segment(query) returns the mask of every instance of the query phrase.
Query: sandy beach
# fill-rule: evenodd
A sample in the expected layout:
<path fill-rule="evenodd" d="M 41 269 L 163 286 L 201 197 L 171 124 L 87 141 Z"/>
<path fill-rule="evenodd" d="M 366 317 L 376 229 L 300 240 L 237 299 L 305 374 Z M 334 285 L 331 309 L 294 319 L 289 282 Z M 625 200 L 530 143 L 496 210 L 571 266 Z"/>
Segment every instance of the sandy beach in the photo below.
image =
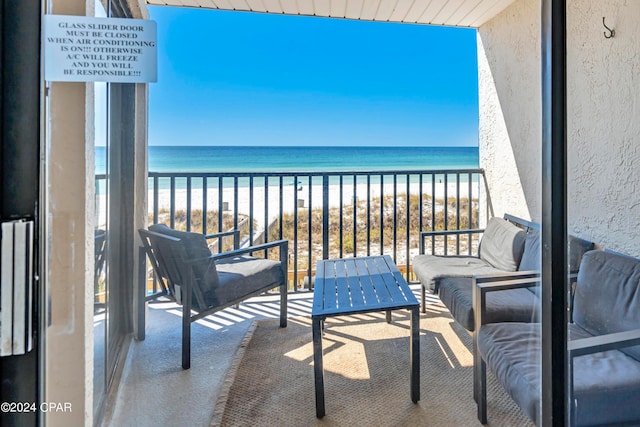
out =
<path fill-rule="evenodd" d="M 279 215 L 281 208 L 283 213 L 293 213 L 297 205 L 298 210 L 312 208 L 322 208 L 323 202 L 323 185 L 299 185 L 297 192 L 293 185 L 284 185 L 281 199 L 278 186 L 266 187 L 255 185 L 251 194 L 248 187 L 238 187 L 237 206 L 234 197 L 234 188 L 226 188 L 222 189 L 222 202 L 223 210 L 231 213 L 235 212 L 246 215 L 252 214 L 260 228 L 264 225 L 265 219 L 270 220 Z M 335 207 L 352 205 L 354 198 L 359 201 L 365 201 L 369 198 L 378 198 L 382 193 L 385 197 L 394 196 L 394 183 L 372 184 L 368 191 L 365 183 L 356 183 L 354 192 L 354 183 L 344 183 L 341 194 L 339 185 L 329 185 L 328 196 L 329 207 Z M 158 210 L 168 212 L 171 206 L 171 190 L 162 188 L 158 193 Z M 219 188 L 209 188 L 207 192 L 207 210 L 214 211 L 219 211 Z M 175 211 L 186 210 L 188 203 L 186 189 L 176 189 L 174 195 Z M 203 209 L 203 193 L 201 189 L 191 189 L 191 211 Z M 104 196 L 99 196 L 96 208 L 98 212 L 97 224 L 104 224 Z M 445 194 L 443 183 L 435 183 L 435 199 L 444 198 Z M 148 192 L 148 213 L 152 215 L 154 207 L 154 195 L 152 190 Z M 395 192 L 399 196 L 407 193 L 407 183 L 397 183 Z M 467 198 L 469 191 L 468 183 L 460 183 L 460 198 Z M 447 197 L 455 196 L 457 189 L 455 183 L 448 183 Z M 418 183 L 409 183 L 409 194 L 418 194 L 420 189 Z M 479 183 L 472 183 L 472 198 L 478 198 Z M 431 195 L 432 190 L 431 183 L 423 184 L 423 194 Z"/>
<path fill-rule="evenodd" d="M 296 209 L 321 208 L 323 204 L 323 185 L 301 186 L 296 190 L 291 184 L 283 187 L 282 200 L 280 196 L 279 187 L 273 186 L 266 189 L 263 185 L 254 187 L 252 195 L 247 187 L 238 187 L 237 206 L 234 199 L 234 188 L 223 188 L 222 197 L 222 205 L 229 211 L 248 215 L 252 213 L 258 223 L 263 224 L 265 217 L 272 218 L 279 214 L 281 206 L 284 213 L 292 213 Z M 386 183 L 382 185 L 371 185 L 368 191 L 366 184 L 356 184 L 354 189 L 354 184 L 343 184 L 341 194 L 339 185 L 329 185 L 328 196 L 329 207 L 337 207 L 341 205 L 351 205 L 355 195 L 356 200 L 365 201 L 369 198 L 378 198 L 382 193 L 385 197 L 394 195 L 394 183 Z M 171 190 L 158 190 L 158 207 L 159 211 L 171 209 Z M 219 195 L 218 188 L 207 190 L 207 210 L 219 210 Z M 178 188 L 175 192 L 175 210 L 183 210 L 187 209 L 187 190 Z M 203 210 L 203 193 L 201 189 L 192 189 L 191 194 L 191 210 Z M 443 183 L 436 183 L 435 198 L 444 198 L 445 194 Z M 403 195 L 407 193 L 407 187 L 406 183 L 396 185 L 396 195 Z M 468 183 L 460 184 L 460 198 L 468 198 Z M 419 194 L 419 183 L 410 183 L 409 188 L 409 194 Z M 447 193 L 449 197 L 456 194 L 457 189 L 455 183 L 449 183 Z M 472 198 L 478 198 L 478 183 L 473 183 L 472 188 Z M 154 204 L 153 193 L 149 192 L 149 212 L 152 212 Z M 430 195 L 431 191 L 431 185 L 423 185 L 423 193 Z"/>

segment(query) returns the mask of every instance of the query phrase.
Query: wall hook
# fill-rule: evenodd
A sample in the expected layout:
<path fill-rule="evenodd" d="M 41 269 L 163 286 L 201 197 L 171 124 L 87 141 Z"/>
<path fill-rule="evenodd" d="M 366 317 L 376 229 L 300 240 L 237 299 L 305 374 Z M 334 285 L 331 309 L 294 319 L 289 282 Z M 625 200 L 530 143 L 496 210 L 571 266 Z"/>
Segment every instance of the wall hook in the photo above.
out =
<path fill-rule="evenodd" d="M 609 33 L 607 35 L 607 32 L 604 32 L 604 37 L 608 39 L 611 38 L 613 38 L 615 35 L 615 30 L 608 27 L 605 22 L 605 17 L 603 17 L 603 23 L 604 27 L 608 30 Z"/>

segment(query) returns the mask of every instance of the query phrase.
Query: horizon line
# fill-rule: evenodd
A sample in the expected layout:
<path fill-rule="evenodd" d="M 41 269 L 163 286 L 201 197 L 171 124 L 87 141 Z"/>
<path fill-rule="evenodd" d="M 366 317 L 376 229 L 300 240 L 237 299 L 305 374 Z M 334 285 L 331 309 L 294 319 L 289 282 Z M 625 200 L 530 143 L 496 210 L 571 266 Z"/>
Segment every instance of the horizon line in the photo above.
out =
<path fill-rule="evenodd" d="M 370 146 L 362 145 L 229 145 L 207 144 L 188 145 L 180 144 L 175 145 L 161 144 L 149 144 L 148 147 L 206 147 L 257 148 L 478 148 L 478 145 L 405 145 L 374 145 Z"/>

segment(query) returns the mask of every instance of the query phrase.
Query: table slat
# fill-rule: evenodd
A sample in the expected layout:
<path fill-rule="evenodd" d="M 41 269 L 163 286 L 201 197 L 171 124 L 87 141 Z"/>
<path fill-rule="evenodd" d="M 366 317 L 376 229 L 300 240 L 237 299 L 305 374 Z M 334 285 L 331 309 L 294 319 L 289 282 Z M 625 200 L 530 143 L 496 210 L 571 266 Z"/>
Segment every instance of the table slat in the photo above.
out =
<path fill-rule="evenodd" d="M 349 290 L 349 285 L 347 279 L 347 274 L 344 262 L 335 262 L 335 278 L 337 290 L 337 307 L 341 309 L 345 309 L 351 306 L 351 300 Z"/>
<path fill-rule="evenodd" d="M 406 302 L 406 298 L 399 288 L 405 279 L 398 280 L 392 273 L 392 268 L 386 260 L 385 258 L 376 258 L 371 260 L 371 263 L 376 265 L 380 275 L 385 284 L 386 288 L 390 295 L 392 301 L 398 303 L 402 303 Z"/>
<path fill-rule="evenodd" d="M 347 260 L 345 263 L 350 294 L 351 296 L 352 307 L 355 309 L 365 307 L 365 297 L 363 293 L 363 287 L 361 282 L 361 278 L 358 276 L 357 271 L 354 260 Z"/>

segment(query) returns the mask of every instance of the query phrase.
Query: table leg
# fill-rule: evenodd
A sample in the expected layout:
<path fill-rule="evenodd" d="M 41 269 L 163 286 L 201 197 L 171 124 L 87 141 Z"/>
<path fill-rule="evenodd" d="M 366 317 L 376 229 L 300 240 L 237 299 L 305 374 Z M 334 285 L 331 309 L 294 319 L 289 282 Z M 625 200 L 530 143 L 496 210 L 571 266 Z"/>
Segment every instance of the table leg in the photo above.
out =
<path fill-rule="evenodd" d="M 410 332 L 411 336 L 410 343 L 411 386 L 411 398 L 414 403 L 417 403 L 420 399 L 420 338 L 419 333 L 420 329 L 419 322 L 419 307 L 411 308 L 411 321 Z"/>
<path fill-rule="evenodd" d="M 386 321 L 387 323 L 391 323 L 392 319 L 392 315 L 391 310 L 387 310 L 386 313 Z"/>
<path fill-rule="evenodd" d="M 323 359 L 322 346 L 322 328 L 321 323 L 323 323 L 322 317 L 312 319 L 313 346 L 314 354 L 314 365 L 315 387 L 316 409 L 316 414 L 317 418 L 322 418 L 325 414 L 324 389 Z"/>

